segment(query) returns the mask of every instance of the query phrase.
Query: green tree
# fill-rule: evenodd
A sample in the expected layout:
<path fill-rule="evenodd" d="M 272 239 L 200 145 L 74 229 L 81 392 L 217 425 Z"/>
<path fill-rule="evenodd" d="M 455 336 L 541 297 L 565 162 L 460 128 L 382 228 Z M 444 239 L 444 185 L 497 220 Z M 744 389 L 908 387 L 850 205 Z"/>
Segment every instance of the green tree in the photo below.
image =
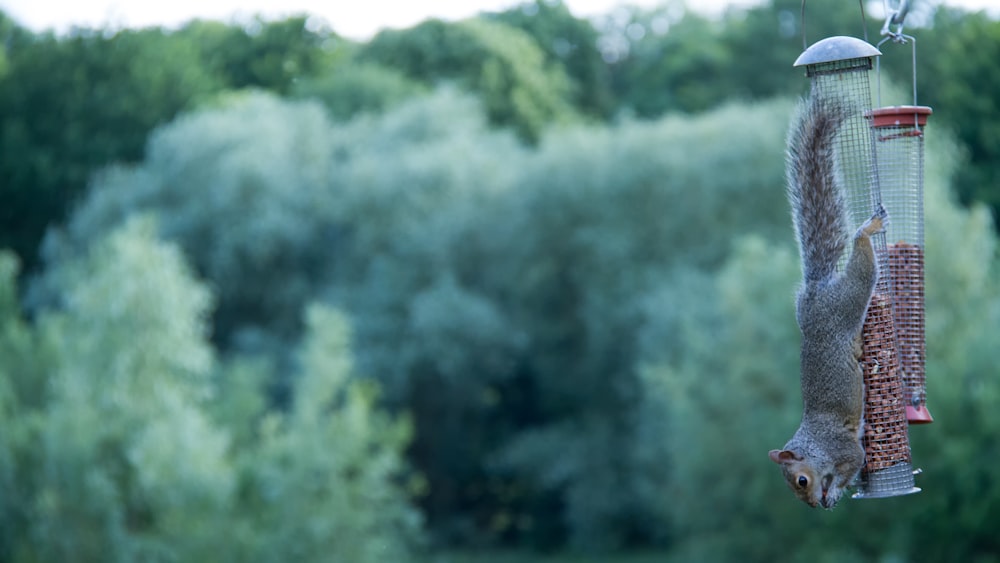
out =
<path fill-rule="evenodd" d="M 319 75 L 300 79 L 293 84 L 291 96 L 295 98 L 314 98 L 323 103 L 332 118 L 336 120 L 345 120 L 359 113 L 370 112 L 382 112 L 415 96 L 426 93 L 426 86 L 405 76 L 400 72 L 377 64 L 348 62 L 334 66 L 332 70 Z"/>
<path fill-rule="evenodd" d="M 0 77 L 0 198 L 4 201 L 0 214 L 4 227 L 0 234 L 0 246 L 13 248 L 30 271 L 36 263 L 38 244 L 48 224 L 65 220 L 67 210 L 80 198 L 92 173 L 113 161 L 135 161 L 141 158 L 147 134 L 155 126 L 170 119 L 201 96 L 219 88 L 219 84 L 202 65 L 196 47 L 189 42 L 177 40 L 158 28 L 138 31 L 124 30 L 109 35 L 97 30 L 79 30 L 64 39 L 50 35 L 30 36 L 11 41 L 6 50 L 7 70 Z"/>
<path fill-rule="evenodd" d="M 722 268 L 685 274 L 650 297 L 644 343 L 643 397 L 639 421 L 640 433 L 650 440 L 636 442 L 634 455 L 646 496 L 641 498 L 660 525 L 668 525 L 667 539 L 676 541 L 681 559 L 733 561 L 743 558 L 758 560 L 772 555 L 773 543 L 805 531 L 800 516 L 790 514 L 799 506 L 781 502 L 787 493 L 765 452 L 784 443 L 786 429 L 794 429 L 801 414 L 797 380 L 799 334 L 795 322 L 793 293 L 800 273 L 792 245 L 777 245 L 752 235 L 739 238 Z M 740 522 L 765 528 L 772 522 L 767 542 L 736 529 Z M 768 503 L 762 498 L 769 494 L 776 496 Z"/>
<path fill-rule="evenodd" d="M 334 168 L 332 127 L 321 107 L 314 102 L 285 103 L 268 94 L 249 92 L 228 97 L 217 106 L 190 113 L 151 134 L 145 162 L 139 166 L 110 168 L 96 178 L 92 193 L 68 226 L 69 248 L 60 249 L 54 240 L 49 252 L 51 261 L 64 253 L 72 254 L 138 211 L 156 211 L 160 234 L 182 246 L 194 267 L 217 288 L 218 306 L 215 315 L 216 337 L 228 346 L 242 342 L 251 348 L 260 343 L 254 335 L 264 330 L 285 340 L 297 337 L 303 305 L 318 292 L 317 283 L 337 267 L 336 244 L 341 235 L 333 221 L 340 199 L 330 178 Z"/>
<path fill-rule="evenodd" d="M 669 111 L 701 111 L 716 106 L 731 94 L 726 87 L 727 75 L 737 54 L 727 49 L 721 40 L 723 29 L 720 23 L 693 13 L 686 13 L 675 23 L 674 9 L 662 8 L 646 11 L 636 8 L 624 25 L 609 15 L 616 26 L 605 30 L 604 45 L 615 45 L 625 54 L 608 54 L 609 58 L 622 57 L 613 68 L 619 102 L 622 108 L 642 117 L 654 117 Z"/>
<path fill-rule="evenodd" d="M 48 225 L 62 222 L 96 171 L 115 162 L 132 163 L 142 158 L 145 141 L 151 130 L 223 89 L 260 88 L 286 94 L 297 79 L 321 72 L 340 57 L 346 43 L 304 15 L 277 21 L 252 20 L 246 26 L 194 21 L 175 33 L 157 29 L 107 31 L 98 29 L 77 29 L 65 37 L 48 34 L 34 36 L 11 27 L 6 17 L 0 24 L 4 47 L 0 63 L 0 194 L 5 203 L 0 213 L 5 227 L 0 234 L 0 245 L 12 247 L 30 271 L 35 267 L 37 247 Z"/>
<path fill-rule="evenodd" d="M 483 14 L 485 18 L 498 21 L 527 32 L 545 53 L 549 64 L 559 66 L 572 80 L 572 99 L 574 107 L 581 113 L 600 118 L 609 118 L 614 108 L 614 99 L 612 94 L 609 69 L 598 47 L 598 32 L 589 21 L 574 16 L 561 0 L 534 0 L 495 14 Z"/>
<path fill-rule="evenodd" d="M 319 73 L 339 58 L 347 43 L 315 19 L 305 15 L 297 15 L 278 20 L 270 21 L 257 16 L 242 24 L 195 20 L 187 24 L 173 35 L 177 41 L 189 41 L 198 47 L 205 68 L 230 89 L 258 88 L 284 95 L 290 92 L 296 80 Z"/>
<path fill-rule="evenodd" d="M 106 173 L 67 229 L 69 249 L 81 247 L 137 211 L 158 213 L 162 233 L 182 246 L 219 294 L 221 342 L 240 341 L 237 349 L 261 351 L 291 393 L 286 348 L 299 337 L 294 322 L 305 304 L 321 298 L 350 314 L 356 334 L 359 371 L 381 381 L 387 403 L 412 413 L 415 434 L 409 455 L 430 486 L 422 500 L 431 526 L 445 541 L 500 539 L 552 545 L 570 533 L 577 544 L 611 546 L 653 531 L 632 510 L 639 491 L 629 454 L 636 430 L 632 418 L 638 386 L 639 333 L 645 297 L 681 263 L 714 268 L 724 260 L 732 233 L 754 231 L 771 238 L 787 232 L 780 159 L 788 103 L 729 107 L 696 119 L 676 116 L 649 123 L 625 122 L 614 128 L 578 127 L 549 135 L 536 151 L 520 146 L 510 134 L 490 130 L 475 99 L 447 90 L 333 127 L 316 104 L 282 102 L 265 95 L 240 96 L 167 125 L 155 135 L 143 166 Z M 252 432 L 242 426 L 237 439 L 249 443 Z M 228 420 L 246 420 L 229 409 Z"/>
<path fill-rule="evenodd" d="M 26 376 L 22 371 L 30 361 L 33 348 L 31 334 L 20 317 L 16 291 L 16 283 L 18 263 L 16 258 L 11 252 L 0 252 L 0 357 L 5 358 L 0 368 L 0 427 L 5 428 L 0 438 L 0 558 L 11 560 L 14 543 L 18 539 L 15 530 L 23 529 L 25 517 L 17 484 L 17 446 L 21 439 L 18 433 L 24 430 L 17 423 L 20 413 L 18 381 Z"/>
<path fill-rule="evenodd" d="M 75 560 L 165 560 L 175 556 L 199 559 L 220 553 L 218 540 L 206 525 L 222 515 L 235 484 L 226 456 L 227 435 L 212 424 L 202 408 L 209 392 L 213 355 L 206 338 L 209 293 L 191 278 L 177 249 L 156 242 L 149 221 L 133 221 L 96 245 L 88 254 L 50 273 L 64 294 L 62 310 L 43 314 L 38 323 L 38 337 L 53 354 L 44 404 L 25 412 L 20 457 L 22 502 L 26 520 L 14 552 L 19 558 Z"/>
<path fill-rule="evenodd" d="M 1000 419 L 989 406 L 1000 397 L 1000 381 L 991 375 L 997 362 L 995 327 L 1000 325 L 1000 264 L 994 220 L 985 205 L 977 204 L 968 209 L 957 207 L 953 194 L 940 188 L 963 174 L 961 166 L 942 166 L 941 159 L 932 157 L 927 170 L 929 189 L 926 194 L 927 268 L 926 296 L 927 308 L 927 372 L 928 404 L 936 422 L 911 430 L 915 462 L 925 470 L 920 479 L 924 497 L 913 510 L 911 525 L 915 531 L 911 540 L 914 554 L 928 558 L 990 559 L 1000 547 L 987 523 L 1000 516 L 1000 486 L 988 477 L 1000 454 L 991 444 L 1000 429 Z M 947 155 L 947 163 L 961 163 L 954 149 L 928 133 L 928 155 Z"/>
<path fill-rule="evenodd" d="M 178 560 L 263 561 L 303 560 L 406 561 L 420 538 L 421 520 L 409 503 L 409 486 L 403 454 L 411 432 L 405 419 L 389 416 L 377 405 L 372 383 L 358 380 L 351 374 L 349 333 L 343 316 L 316 306 L 308 314 L 309 337 L 297 359 L 301 369 L 288 413 L 268 412 L 260 375 L 268 366 L 241 357 L 220 369 L 207 337 L 211 293 L 191 276 L 177 247 L 157 241 L 155 224 L 147 218 L 134 217 L 75 257 L 53 265 L 45 274 L 60 297 L 57 307 L 37 312 L 31 325 L 20 317 L 16 301 L 14 260 L 7 254 L 0 256 L 0 349 L 5 355 L 0 371 L 0 493 L 0 554 L 15 561 L 174 561 Z"/>
<path fill-rule="evenodd" d="M 11 42 L 15 40 L 17 36 L 26 33 L 6 14 L 4 10 L 0 9 L 0 43 L 2 43 L 2 47 L 0 47 L 0 80 L 6 74 L 8 66 L 7 51 Z"/>
<path fill-rule="evenodd" d="M 359 49 L 356 55 L 361 62 L 373 62 L 402 71 L 411 78 L 433 84 L 451 80 L 479 96 L 491 121 L 496 124 L 514 128 L 523 138 L 533 141 L 539 138 L 545 125 L 567 121 L 573 114 L 570 98 L 570 82 L 562 68 L 547 63 L 545 54 L 528 34 L 510 26 L 481 19 L 469 19 L 457 23 L 429 20 L 409 29 L 396 31 L 383 31 Z"/>
<path fill-rule="evenodd" d="M 512 223 L 505 270 L 518 273 L 505 280 L 501 303 L 527 336 L 530 353 L 523 366 L 535 411 L 533 419 L 501 449 L 502 465 L 518 474 L 519 484 L 540 495 L 555 493 L 565 503 L 558 515 L 575 546 L 607 548 L 653 532 L 633 507 L 642 505 L 628 453 L 637 437 L 633 413 L 638 402 L 640 353 L 638 343 L 644 321 L 645 299 L 681 267 L 715 268 L 725 259 L 730 237 L 749 229 L 775 238 L 786 216 L 781 179 L 782 123 L 788 105 L 730 106 L 695 118 L 675 116 L 651 122 L 627 122 L 613 128 L 578 129 L 550 136 L 525 168 L 510 205 L 521 212 L 499 212 L 500 221 Z M 552 516 L 528 512 L 532 521 L 552 521 Z"/>
<path fill-rule="evenodd" d="M 932 105 L 935 111 L 931 124 L 933 130 L 953 131 L 967 149 L 967 164 L 957 171 L 954 184 L 961 202 L 966 205 L 977 201 L 987 204 L 995 216 L 1000 216 L 1000 196 L 995 188 L 1000 179 L 1000 149 L 998 93 L 1000 89 L 1000 72 L 992 62 L 1000 55 L 1000 20 L 989 17 L 985 12 L 971 13 L 943 6 L 936 9 L 931 28 L 912 32 L 917 38 L 917 75 L 918 103 Z M 900 83 L 909 84 L 912 78 L 908 47 L 886 46 L 882 64 Z"/>
<path fill-rule="evenodd" d="M 419 537 L 420 515 L 408 503 L 403 452 L 411 434 L 406 419 L 390 417 L 376 407 L 374 388 L 369 382 L 357 380 L 352 371 L 350 332 L 345 318 L 334 310 L 314 305 L 307 313 L 308 332 L 299 357 L 302 372 L 288 413 L 271 413 L 260 421 L 256 446 L 236 453 L 241 475 L 241 494 L 235 515 L 237 547 L 232 555 L 239 561 L 355 561 L 360 562 L 407 561 Z"/>

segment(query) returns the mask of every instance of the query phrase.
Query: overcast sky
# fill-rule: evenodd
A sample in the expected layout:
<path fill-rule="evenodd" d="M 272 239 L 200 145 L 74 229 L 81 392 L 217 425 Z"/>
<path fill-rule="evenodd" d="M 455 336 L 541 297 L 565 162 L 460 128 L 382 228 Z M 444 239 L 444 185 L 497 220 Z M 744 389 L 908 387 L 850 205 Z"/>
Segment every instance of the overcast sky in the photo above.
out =
<path fill-rule="evenodd" d="M 37 31 L 52 28 L 62 32 L 74 25 L 96 27 L 110 25 L 115 27 L 161 25 L 172 26 L 194 18 L 230 20 L 233 16 L 248 16 L 259 13 L 268 16 L 278 16 L 304 12 L 320 16 L 339 34 L 356 39 L 366 39 L 384 27 L 398 28 L 411 26 L 427 18 L 459 19 L 486 10 L 498 10 L 519 4 L 518 0 L 227 0 L 0 0 L 0 7 L 22 24 Z M 622 2 L 618 0 L 564 0 L 576 16 L 585 16 L 606 13 Z M 726 5 L 738 4 L 742 5 L 753 4 L 756 0 L 689 0 L 688 4 L 709 12 L 721 10 Z M 959 5 L 972 9 L 990 9 L 997 13 L 1000 0 L 947 0 L 948 4 Z M 628 0 L 628 4 L 650 6 L 662 4 L 664 0 Z M 889 6 L 896 6 L 899 0 L 889 0 Z"/>

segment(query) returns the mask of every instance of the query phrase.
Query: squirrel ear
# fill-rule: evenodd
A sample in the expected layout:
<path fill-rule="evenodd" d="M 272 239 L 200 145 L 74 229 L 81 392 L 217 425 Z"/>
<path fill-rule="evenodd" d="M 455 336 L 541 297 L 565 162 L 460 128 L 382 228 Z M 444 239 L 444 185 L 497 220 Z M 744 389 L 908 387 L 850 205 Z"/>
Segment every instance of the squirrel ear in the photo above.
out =
<path fill-rule="evenodd" d="M 770 459 L 776 463 L 779 464 L 785 463 L 796 460 L 800 460 L 803 458 L 791 450 L 770 450 L 769 455 Z"/>

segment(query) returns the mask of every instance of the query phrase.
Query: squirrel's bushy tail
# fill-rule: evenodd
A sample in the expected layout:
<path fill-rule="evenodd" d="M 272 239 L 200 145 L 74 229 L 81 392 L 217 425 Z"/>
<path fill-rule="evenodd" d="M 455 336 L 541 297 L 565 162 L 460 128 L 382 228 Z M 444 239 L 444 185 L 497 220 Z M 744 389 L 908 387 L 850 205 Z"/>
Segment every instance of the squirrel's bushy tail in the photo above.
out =
<path fill-rule="evenodd" d="M 804 278 L 806 282 L 824 279 L 833 274 L 845 247 L 847 235 L 844 198 L 836 179 L 835 138 L 848 113 L 847 108 L 833 101 L 811 98 L 800 102 L 796 110 L 788 136 L 786 166 L 789 199 L 792 209 L 792 215 L 799 242 Z"/>

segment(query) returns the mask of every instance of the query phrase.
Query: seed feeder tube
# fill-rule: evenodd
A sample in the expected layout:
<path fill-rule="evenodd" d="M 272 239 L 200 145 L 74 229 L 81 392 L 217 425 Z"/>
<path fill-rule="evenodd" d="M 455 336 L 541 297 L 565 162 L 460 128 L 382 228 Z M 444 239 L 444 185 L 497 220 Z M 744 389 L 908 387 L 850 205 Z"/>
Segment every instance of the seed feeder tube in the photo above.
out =
<path fill-rule="evenodd" d="M 865 387 L 864 423 L 862 441 L 865 452 L 865 464 L 860 473 L 853 498 L 879 498 L 905 495 L 921 491 L 915 486 L 914 473 L 908 436 L 908 426 L 894 321 L 892 296 L 888 288 L 888 274 L 883 267 L 887 255 L 883 235 L 881 250 L 876 250 L 881 272 L 871 299 L 862 331 L 863 350 L 861 363 Z"/>
<path fill-rule="evenodd" d="M 866 453 L 865 464 L 860 473 L 854 498 L 877 498 L 903 495 L 920 491 L 915 485 L 908 436 L 908 430 L 894 323 L 892 290 L 885 231 L 872 236 L 879 274 L 862 330 L 863 350 L 859 362 L 864 374 L 865 395 L 864 426 L 861 441 Z M 835 104 L 849 112 L 835 140 L 836 146 L 838 175 L 850 224 L 860 226 L 882 205 L 874 131 L 867 120 L 872 104 L 870 72 L 875 58 L 882 54 L 877 48 L 857 38 L 838 36 L 824 39 L 807 48 L 795 62 L 795 66 L 804 66 L 811 83 L 810 96 L 822 103 Z M 848 255 L 846 251 L 839 264 L 841 270 L 846 264 Z"/>
<path fill-rule="evenodd" d="M 924 424 L 932 422 L 933 418 L 926 406 L 926 351 L 925 334 L 923 177 L 924 167 L 924 127 L 932 110 L 925 106 L 892 106 L 875 109 L 870 114 L 872 129 L 876 140 L 879 178 L 883 202 L 892 220 L 886 232 L 889 267 L 894 300 L 893 308 L 900 367 L 903 380 L 907 419 L 910 424 Z"/>
<path fill-rule="evenodd" d="M 908 8 L 908 2 L 903 1 L 898 12 L 888 14 L 879 46 L 891 41 L 898 44 L 911 44 L 913 105 L 880 107 L 869 114 L 877 149 L 880 184 L 886 208 L 893 221 L 887 231 L 889 262 L 894 294 L 894 312 L 908 420 L 910 424 L 926 424 L 934 421 L 926 405 L 926 361 L 924 283 L 924 129 L 932 108 L 917 105 L 916 56 L 916 39 L 902 33 L 902 21 Z M 878 101 L 881 106 L 881 67 L 876 61 L 876 75 L 878 79 Z M 892 24 L 899 25 L 894 32 Z"/>

